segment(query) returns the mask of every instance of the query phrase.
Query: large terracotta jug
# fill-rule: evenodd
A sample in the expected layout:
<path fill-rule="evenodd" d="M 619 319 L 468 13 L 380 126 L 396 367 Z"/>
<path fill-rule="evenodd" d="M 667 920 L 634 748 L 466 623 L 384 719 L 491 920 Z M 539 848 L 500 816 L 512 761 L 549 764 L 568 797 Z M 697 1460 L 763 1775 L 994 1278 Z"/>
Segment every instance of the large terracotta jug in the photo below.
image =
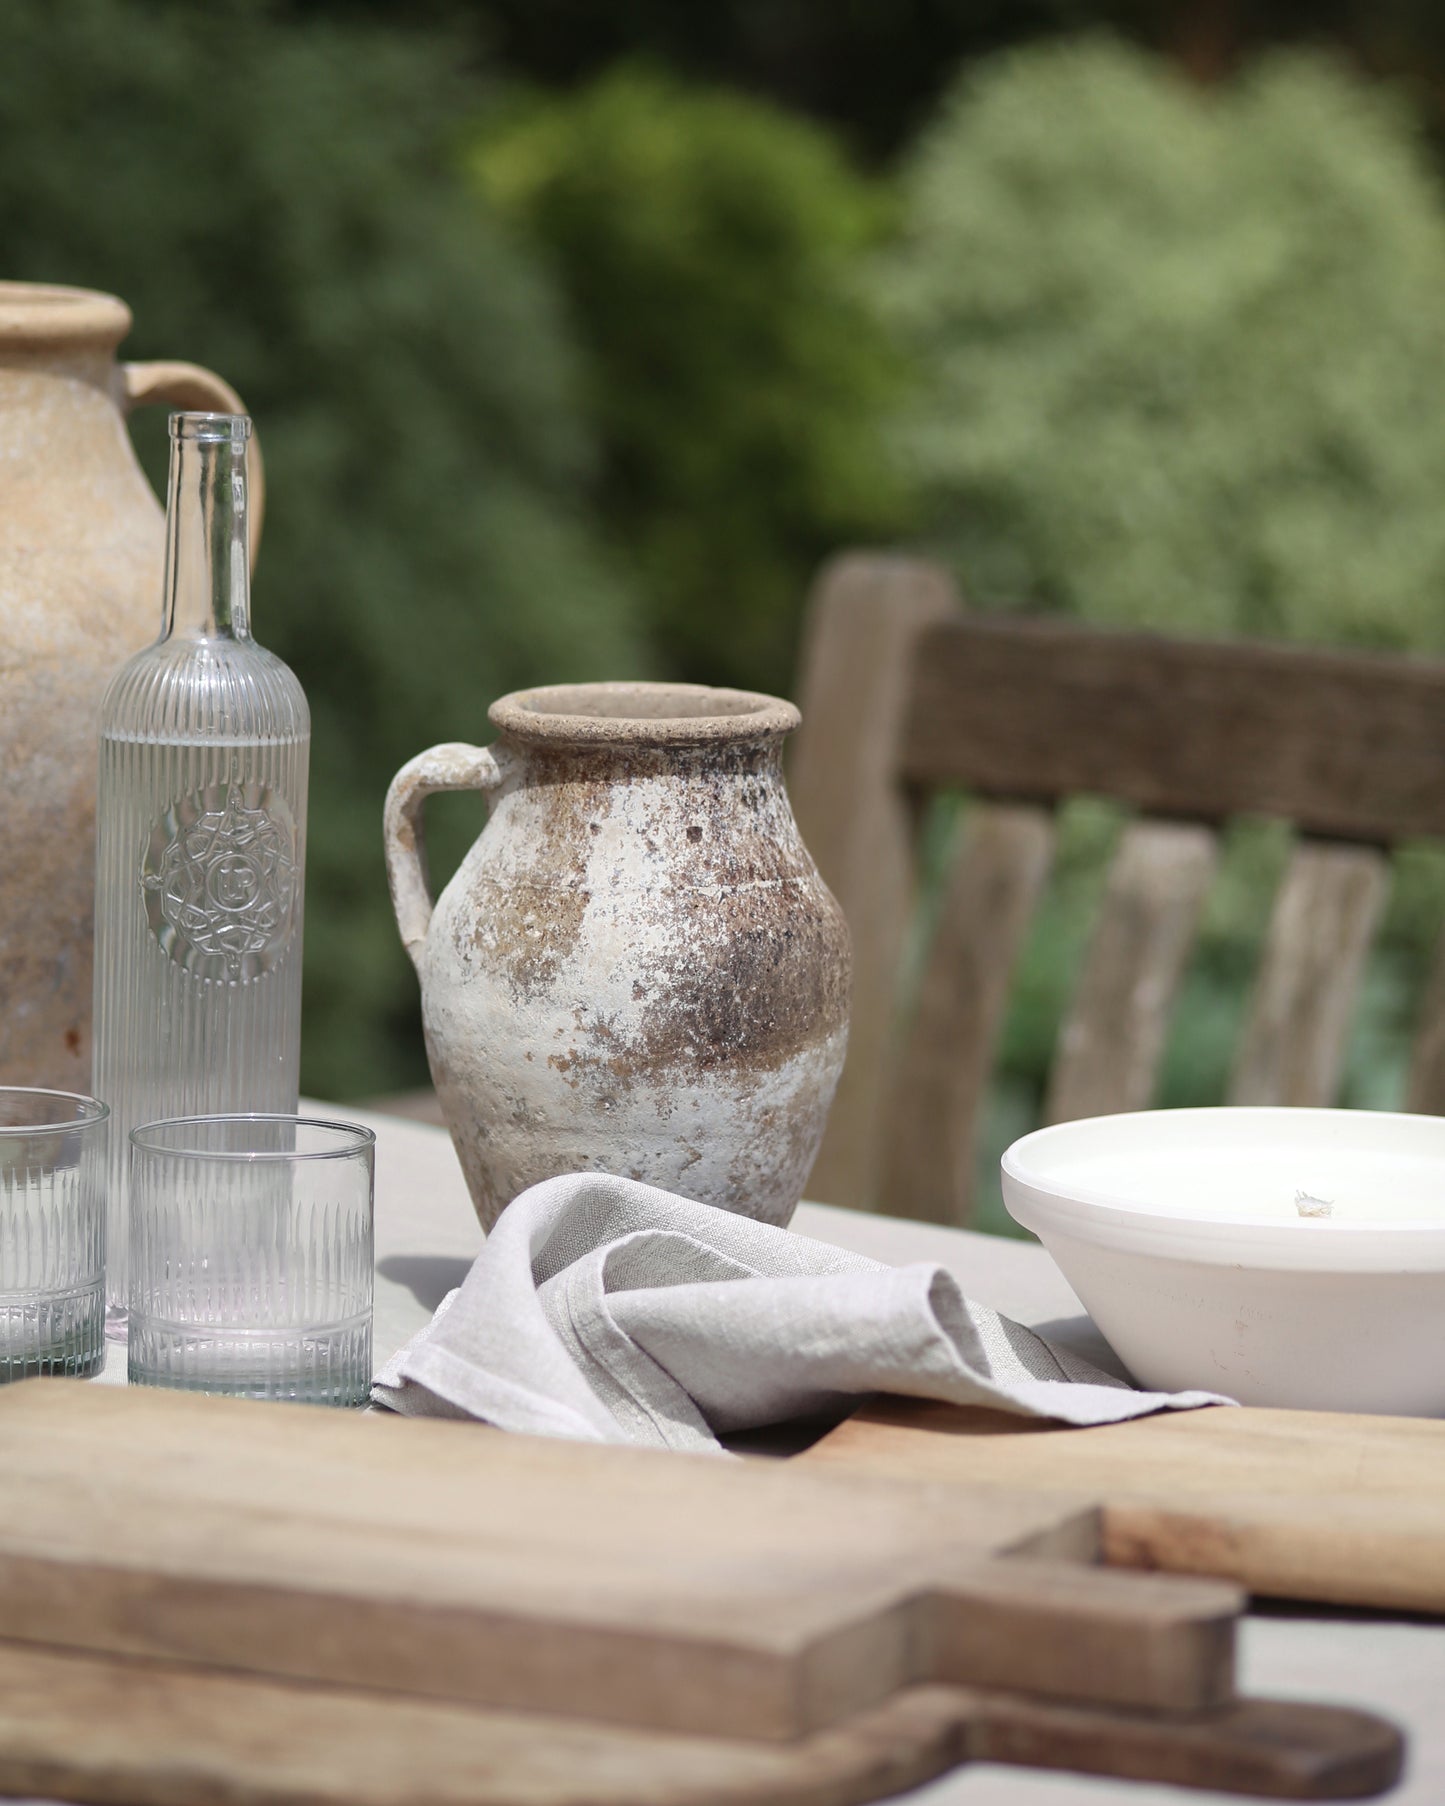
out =
<path fill-rule="evenodd" d="M 135 458 L 124 423 L 131 409 L 152 403 L 232 413 L 244 411 L 236 393 L 215 374 L 183 362 L 117 364 L 114 353 L 131 326 L 131 311 L 116 297 L 77 289 L 0 282 L 0 863 L 0 1082 L 90 1090 L 94 828 L 98 707 L 105 684 L 119 664 L 155 637 L 160 624 L 164 531 L 162 511 Z"/>
<path fill-rule="evenodd" d="M 788 1222 L 810 1171 L 845 1054 L 850 967 L 847 926 L 799 837 L 780 775 L 781 741 L 799 720 L 791 704 L 758 694 L 685 685 L 563 685 L 503 697 L 489 712 L 500 738 L 492 748 L 441 745 L 411 761 L 395 778 L 385 808 L 388 867 L 400 932 L 421 979 L 424 1026 L 433 1078 L 484 1228 L 526 1186 L 564 1171 L 597 1170 L 631 1176 L 779 1225 Z M 490 820 L 434 907 L 428 891 L 420 813 L 429 793 L 463 788 L 488 794 Z"/>

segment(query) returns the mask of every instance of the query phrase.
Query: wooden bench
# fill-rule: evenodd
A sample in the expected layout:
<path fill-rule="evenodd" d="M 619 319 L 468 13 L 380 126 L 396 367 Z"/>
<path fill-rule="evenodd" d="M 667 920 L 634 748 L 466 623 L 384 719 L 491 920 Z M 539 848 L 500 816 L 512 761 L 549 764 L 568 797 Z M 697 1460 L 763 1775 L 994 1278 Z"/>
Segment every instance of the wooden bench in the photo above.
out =
<path fill-rule="evenodd" d="M 1103 632 L 1066 621 L 966 614 L 945 572 L 913 558 L 849 553 L 824 568 L 810 604 L 799 693 L 804 722 L 793 749 L 789 784 L 801 830 L 854 932 L 855 982 L 848 1062 L 807 1196 L 823 1201 L 955 1224 L 969 1220 L 976 1128 L 1016 957 L 1050 869 L 1056 804 L 1079 793 L 1118 799 L 1133 811 L 1117 845 L 1080 977 L 1055 1050 L 1044 1109 L 1048 1121 L 1150 1106 L 1172 1011 L 1218 856 L 1218 828 L 1232 816 L 1282 817 L 1298 831 L 1271 920 L 1230 1085 L 1232 1103 L 1314 1105 L 1335 1102 L 1359 980 L 1389 888 L 1388 848 L 1406 837 L 1445 836 L 1445 664 L 1395 657 Z M 914 1009 L 899 1021 L 899 970 L 913 906 L 920 804 L 940 789 L 974 796 L 944 887 Z M 1437 958 L 1413 1048 L 1407 1108 L 1445 1111 L 1445 961 Z"/>

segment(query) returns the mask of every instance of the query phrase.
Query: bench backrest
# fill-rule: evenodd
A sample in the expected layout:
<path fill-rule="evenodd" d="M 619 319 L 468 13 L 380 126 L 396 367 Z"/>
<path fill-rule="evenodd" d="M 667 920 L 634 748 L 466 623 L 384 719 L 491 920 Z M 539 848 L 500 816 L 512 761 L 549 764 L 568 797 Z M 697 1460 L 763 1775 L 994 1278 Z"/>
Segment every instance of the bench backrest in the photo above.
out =
<path fill-rule="evenodd" d="M 1104 632 L 1064 621 L 968 615 L 942 569 L 915 559 L 850 553 L 824 568 L 810 605 L 800 696 L 804 720 L 790 765 L 790 787 L 801 830 L 853 929 L 856 980 L 848 1062 L 808 1196 L 958 1224 L 968 1219 L 976 1128 L 1016 957 L 1050 869 L 1056 803 L 1082 792 L 1120 800 L 1135 811 L 1120 837 L 1079 981 L 1056 1047 L 1045 1106 L 1048 1121 L 1150 1106 L 1171 1015 L 1217 860 L 1217 828 L 1232 816 L 1283 817 L 1298 834 L 1278 893 L 1231 1082 L 1230 1102 L 1308 1105 L 1335 1101 L 1357 988 L 1388 891 L 1388 848 L 1403 837 L 1445 837 L 1445 665 L 1406 658 Z M 913 905 L 919 804 L 940 788 L 976 797 L 947 876 L 914 1008 L 899 1022 L 899 973 Z M 1410 1110 L 1445 1111 L 1445 962 L 1437 962 L 1417 1029 L 1407 1103 Z"/>

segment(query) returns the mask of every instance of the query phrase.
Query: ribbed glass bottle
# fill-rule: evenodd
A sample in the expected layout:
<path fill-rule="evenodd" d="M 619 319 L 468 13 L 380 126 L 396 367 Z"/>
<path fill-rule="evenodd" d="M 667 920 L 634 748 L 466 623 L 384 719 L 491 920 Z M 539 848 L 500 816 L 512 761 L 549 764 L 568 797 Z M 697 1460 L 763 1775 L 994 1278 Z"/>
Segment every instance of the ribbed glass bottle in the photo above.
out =
<path fill-rule="evenodd" d="M 107 1201 L 107 1296 L 110 1329 L 123 1334 L 127 1284 L 127 1185 L 130 1129 L 145 1121 L 195 1114 L 238 1111 L 295 1112 L 298 1094 L 302 925 L 310 721 L 305 695 L 292 671 L 250 637 L 246 467 L 250 422 L 244 415 L 172 414 L 162 636 L 118 671 L 102 702 L 97 817 L 94 1090 L 111 1108 Z"/>

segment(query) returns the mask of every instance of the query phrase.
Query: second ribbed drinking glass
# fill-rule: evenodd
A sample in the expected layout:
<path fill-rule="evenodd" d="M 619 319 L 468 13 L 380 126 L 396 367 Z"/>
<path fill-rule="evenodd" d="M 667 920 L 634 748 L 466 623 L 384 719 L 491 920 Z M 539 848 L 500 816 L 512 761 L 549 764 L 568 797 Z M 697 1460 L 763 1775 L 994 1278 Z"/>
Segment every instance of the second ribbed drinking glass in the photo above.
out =
<path fill-rule="evenodd" d="M 131 1133 L 128 1368 L 131 1384 L 350 1407 L 367 1403 L 371 1378 L 373 1134 L 362 1126 L 279 1115 L 216 1115 L 142 1125 Z"/>
<path fill-rule="evenodd" d="M 122 1331 L 126 1296 L 128 1132 L 140 1122 L 205 1112 L 295 1112 L 298 1098 L 303 891 L 310 726 L 306 699 L 294 674 L 250 636 L 247 531 L 247 417 L 183 412 L 172 416 L 162 636 L 118 672 L 102 702 L 97 823 L 94 1088 L 112 1107 L 108 1193 L 108 1292 L 113 1330 Z"/>

